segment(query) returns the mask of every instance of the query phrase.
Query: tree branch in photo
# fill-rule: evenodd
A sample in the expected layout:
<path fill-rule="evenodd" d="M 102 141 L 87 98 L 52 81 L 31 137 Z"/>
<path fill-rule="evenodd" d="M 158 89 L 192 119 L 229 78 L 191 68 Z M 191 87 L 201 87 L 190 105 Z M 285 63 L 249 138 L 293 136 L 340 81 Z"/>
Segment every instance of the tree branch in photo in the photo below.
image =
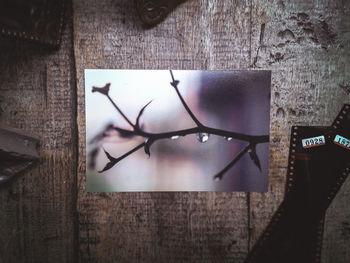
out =
<path fill-rule="evenodd" d="M 109 89 L 111 84 L 109 83 L 108 83 L 103 87 L 102 88 L 96 87 L 92 87 L 92 92 L 98 92 L 106 96 L 119 113 L 124 119 L 126 121 L 133 127 L 135 126 L 133 124 L 120 109 L 116 104 L 111 98 L 109 95 Z"/>
<path fill-rule="evenodd" d="M 174 88 L 179 98 L 187 112 L 195 123 L 196 123 L 198 127 L 199 127 L 203 126 L 196 117 L 190 109 L 186 103 L 178 89 L 178 85 L 180 81 L 179 80 L 175 80 L 173 75 L 172 70 L 170 70 L 171 78 L 172 78 L 172 82 L 170 83 Z"/>
<path fill-rule="evenodd" d="M 115 165 L 120 161 L 122 160 L 131 154 L 135 152 L 140 149 L 146 145 L 146 143 L 145 142 L 140 144 L 128 152 L 121 156 L 117 158 L 112 157 L 104 148 L 104 151 L 106 155 L 109 160 L 109 164 L 108 162 L 105 167 L 100 172 L 100 173 L 110 169 L 111 168 Z"/>
<path fill-rule="evenodd" d="M 131 138 L 135 136 L 143 137 L 145 141 L 123 155 L 117 158 L 112 157 L 106 150 L 104 150 L 109 161 L 106 165 L 100 172 L 104 172 L 114 167 L 117 163 L 138 150 L 144 148 L 145 153 L 150 156 L 150 152 L 152 144 L 159 140 L 175 138 L 192 134 L 196 134 L 198 139 L 204 142 L 208 139 L 209 134 L 220 136 L 228 140 L 232 140 L 234 139 L 247 142 L 249 144 L 239 152 L 226 167 L 223 168 L 219 173 L 214 176 L 214 179 L 221 180 L 226 172 L 230 169 L 248 152 L 250 157 L 254 164 L 261 172 L 261 166 L 259 158 L 256 151 L 257 144 L 269 142 L 269 135 L 262 135 L 256 136 L 213 128 L 202 124 L 196 117 L 187 104 L 181 94 L 178 88 L 179 80 L 175 80 L 173 73 L 170 69 L 170 74 L 172 79 L 171 86 L 173 86 L 180 100 L 186 111 L 195 123 L 196 127 L 168 132 L 159 133 L 155 133 L 144 131 L 142 127 L 140 127 L 140 120 L 142 115 L 146 108 L 152 101 L 148 102 L 145 106 L 142 107 L 137 116 L 135 124 L 132 123 L 116 104 L 109 95 L 109 91 L 110 83 L 107 83 L 103 88 L 96 87 L 92 87 L 92 92 L 98 92 L 106 96 L 126 122 L 130 125 L 132 129 L 126 129 L 111 125 L 107 126 L 108 130 L 114 130 L 118 132 L 120 137 L 125 138 Z"/>

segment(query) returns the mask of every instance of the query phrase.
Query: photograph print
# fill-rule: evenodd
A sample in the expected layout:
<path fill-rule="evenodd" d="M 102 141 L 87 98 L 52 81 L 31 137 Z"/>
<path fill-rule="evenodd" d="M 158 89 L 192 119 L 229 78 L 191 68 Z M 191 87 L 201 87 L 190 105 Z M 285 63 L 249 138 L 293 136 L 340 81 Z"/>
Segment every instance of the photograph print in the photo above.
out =
<path fill-rule="evenodd" d="M 177 191 L 266 192 L 268 188 L 269 146 L 271 72 L 262 70 L 212 71 L 182 70 L 121 70 L 85 69 L 86 141 L 86 176 L 88 192 L 124 192 Z"/>

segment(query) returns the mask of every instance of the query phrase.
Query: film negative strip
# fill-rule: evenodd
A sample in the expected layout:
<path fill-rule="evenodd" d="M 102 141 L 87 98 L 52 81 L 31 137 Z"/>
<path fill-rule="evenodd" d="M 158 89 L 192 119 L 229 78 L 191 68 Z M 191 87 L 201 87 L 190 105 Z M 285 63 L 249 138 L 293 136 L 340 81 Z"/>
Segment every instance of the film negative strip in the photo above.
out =
<path fill-rule="evenodd" d="M 3 0 L 0 4 L 0 39 L 2 42 L 6 39 L 19 39 L 42 44 L 57 48 L 60 44 L 63 27 L 64 26 L 65 10 L 67 6 L 67 0 Z"/>
<path fill-rule="evenodd" d="M 292 127 L 289 161 L 285 197 L 269 224 L 249 254 L 245 262 L 320 262 L 324 216 L 326 210 L 346 178 L 350 171 L 350 151 L 349 147 L 350 127 L 350 105 L 344 105 L 331 127 Z"/>

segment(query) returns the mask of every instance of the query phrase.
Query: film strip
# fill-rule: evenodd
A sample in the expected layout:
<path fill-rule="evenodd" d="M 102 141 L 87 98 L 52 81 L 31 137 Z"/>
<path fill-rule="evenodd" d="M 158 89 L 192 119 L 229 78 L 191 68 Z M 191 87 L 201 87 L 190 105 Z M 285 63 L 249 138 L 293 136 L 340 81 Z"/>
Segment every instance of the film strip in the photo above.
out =
<path fill-rule="evenodd" d="M 324 219 L 325 212 L 348 175 L 350 171 L 350 105 L 344 105 L 331 127 L 310 127 L 296 126 L 292 127 L 288 170 L 285 197 L 272 219 L 246 259 L 245 263 L 258 262 L 320 262 Z"/>
<path fill-rule="evenodd" d="M 5 0 L 0 2 L 0 38 L 5 37 L 9 39 L 17 39 L 29 41 L 47 45 L 54 47 L 58 47 L 60 44 L 63 27 L 64 26 L 65 10 L 67 6 L 67 0 L 18 0 L 14 1 L 10 0 Z"/>

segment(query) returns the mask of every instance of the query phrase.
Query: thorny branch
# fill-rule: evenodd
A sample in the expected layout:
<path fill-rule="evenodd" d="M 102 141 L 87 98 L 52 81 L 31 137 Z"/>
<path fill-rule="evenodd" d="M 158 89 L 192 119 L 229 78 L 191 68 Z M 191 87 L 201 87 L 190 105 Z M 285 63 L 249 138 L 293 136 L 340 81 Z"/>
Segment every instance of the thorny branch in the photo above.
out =
<path fill-rule="evenodd" d="M 172 82 L 170 83 L 174 88 L 176 92 L 184 107 L 192 119 L 197 125 L 198 127 L 202 127 L 203 126 L 195 116 L 190 109 L 186 103 L 178 89 L 177 85 L 179 84 L 179 81 L 174 79 L 174 77 L 171 69 L 170 72 L 172 78 Z"/>
<path fill-rule="evenodd" d="M 180 136 L 185 136 L 191 134 L 210 134 L 220 136 L 230 140 L 235 139 L 248 142 L 247 146 L 238 153 L 228 165 L 214 176 L 214 179 L 221 180 L 226 172 L 231 168 L 248 152 L 252 161 L 261 170 L 260 162 L 256 150 L 256 145 L 260 143 L 265 143 L 269 142 L 269 135 L 253 136 L 214 128 L 203 125 L 196 117 L 187 104 L 178 89 L 179 80 L 175 80 L 172 70 L 170 70 L 172 80 L 171 85 L 175 90 L 186 111 L 195 123 L 196 127 L 168 132 L 159 133 L 155 133 L 144 131 L 140 125 L 140 119 L 145 109 L 152 101 L 148 102 L 139 112 L 134 125 L 117 105 L 109 95 L 109 89 L 111 84 L 107 83 L 104 87 L 92 87 L 92 92 L 98 92 L 106 96 L 126 122 L 131 126 L 132 130 L 125 129 L 111 125 L 107 127 L 106 132 L 113 130 L 117 131 L 121 137 L 128 138 L 139 136 L 145 138 L 145 142 L 140 144 L 123 155 L 117 158 L 112 157 L 106 150 L 104 150 L 109 161 L 106 165 L 100 172 L 103 172 L 110 169 L 119 162 L 128 156 L 142 148 L 144 148 L 145 153 L 150 156 L 150 149 L 152 144 L 157 141 L 163 139 L 168 139 Z"/>

